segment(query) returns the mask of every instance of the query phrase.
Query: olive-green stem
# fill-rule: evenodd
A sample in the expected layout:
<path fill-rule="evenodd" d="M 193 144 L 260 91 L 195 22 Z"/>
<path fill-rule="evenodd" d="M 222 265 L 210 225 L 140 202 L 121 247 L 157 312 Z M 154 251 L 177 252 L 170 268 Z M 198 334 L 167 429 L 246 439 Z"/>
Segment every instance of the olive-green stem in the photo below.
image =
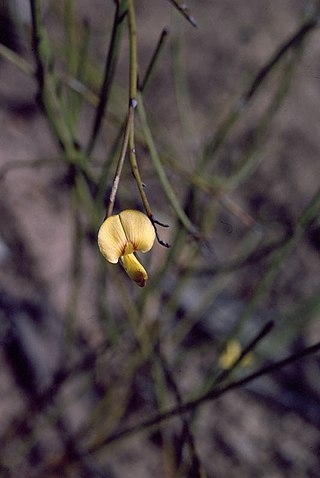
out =
<path fill-rule="evenodd" d="M 194 18 L 191 14 L 190 10 L 187 6 L 184 1 L 178 0 L 169 0 L 175 7 L 186 19 L 192 26 L 197 27 L 197 24 Z"/>
<path fill-rule="evenodd" d="M 135 14 L 133 0 L 128 0 L 128 12 L 129 34 L 130 60 L 130 84 L 129 88 L 130 100 L 131 102 L 136 100 L 137 86 L 138 73 L 137 60 L 137 36 Z"/>
<path fill-rule="evenodd" d="M 50 125 L 64 152 L 70 163 L 79 164 L 83 163 L 83 157 L 77 149 L 74 142 L 68 123 L 65 118 L 61 100 L 59 96 L 59 83 L 56 77 L 53 57 L 46 33 L 42 24 L 40 2 L 39 0 L 30 0 L 32 24 L 32 39 L 33 47 L 36 63 L 36 78 L 38 82 L 41 103 Z"/>
<path fill-rule="evenodd" d="M 114 76 L 116 68 L 117 60 L 119 57 L 119 53 L 124 22 L 125 14 L 127 10 L 127 0 L 122 0 L 116 3 L 116 8 L 110 42 L 107 56 L 105 66 L 104 76 L 100 92 L 98 105 L 95 112 L 95 116 L 93 125 L 87 148 L 87 154 L 90 155 L 93 149 L 100 130 L 107 107 Z"/>
<path fill-rule="evenodd" d="M 160 54 L 164 46 L 166 38 L 167 38 L 169 32 L 168 28 L 166 28 L 162 30 L 162 31 L 157 45 L 150 61 L 146 70 L 143 80 L 139 81 L 139 91 L 144 92 L 152 76 L 152 74 L 158 62 Z"/>
<path fill-rule="evenodd" d="M 137 104 L 136 96 L 137 88 L 137 56 L 135 12 L 134 11 L 133 0 L 128 0 L 128 14 L 129 32 L 130 54 L 129 92 L 129 107 L 127 119 L 122 146 L 113 182 L 106 214 L 106 217 L 110 216 L 112 213 L 121 175 L 129 142 L 130 142 L 130 159 L 135 158 L 134 139 L 134 111 Z M 140 174 L 134 177 L 140 178 Z"/>
<path fill-rule="evenodd" d="M 178 199 L 167 177 L 156 148 L 148 123 L 141 93 L 138 92 L 138 111 L 143 132 L 149 150 L 150 156 L 161 184 L 167 198 L 170 204 L 175 212 L 181 223 L 189 233 L 197 239 L 199 239 L 197 228 L 192 223 L 182 208 Z"/>
<path fill-rule="evenodd" d="M 21 56 L 6 46 L 2 44 L 0 44 L 0 55 L 4 58 L 9 61 L 17 67 L 27 75 L 32 77 L 35 73 L 35 68 L 26 60 Z"/>
<path fill-rule="evenodd" d="M 96 451 L 102 447 L 119 440 L 132 434 L 141 431 L 159 424 L 164 421 L 174 417 L 194 410 L 201 405 L 206 402 L 215 400 L 229 392 L 240 388 L 263 376 L 270 374 L 310 355 L 317 353 L 320 349 L 320 342 L 317 343 L 285 358 L 284 359 L 262 367 L 256 371 L 240 379 L 225 385 L 220 386 L 193 400 L 188 401 L 183 404 L 169 409 L 164 412 L 145 420 L 142 420 L 136 424 L 123 429 L 110 436 L 102 442 L 89 447 L 90 452 Z"/>
<path fill-rule="evenodd" d="M 246 306 L 243 312 L 234 326 L 230 334 L 232 336 L 238 334 L 241 329 L 243 324 L 251 314 L 259 299 L 263 296 L 275 279 L 279 271 L 281 265 L 285 259 L 292 251 L 294 247 L 304 234 L 306 229 L 317 216 L 320 210 L 320 189 L 319 189 L 309 203 L 298 220 L 293 234 L 275 253 L 272 261 L 268 269 L 265 273 L 254 294 L 250 302 Z M 229 336 L 225 339 L 228 340 Z"/>
<path fill-rule="evenodd" d="M 126 125 L 120 154 L 115 173 L 113 181 L 110 195 L 106 214 L 106 218 L 112 214 L 115 200 L 119 184 L 121 174 L 123 167 L 128 145 L 131 128 L 131 124 L 133 123 L 134 107 L 131 102 L 129 107 Z"/>
<path fill-rule="evenodd" d="M 134 124 L 132 120 L 131 127 L 131 131 L 129 137 L 129 151 L 131 170 L 136 182 L 144 208 L 148 216 L 148 217 L 152 218 L 152 212 L 150 204 L 146 195 L 139 171 L 136 155 L 135 143 L 134 138 Z"/>
<path fill-rule="evenodd" d="M 135 107 L 137 104 L 137 81 L 138 77 L 137 54 L 137 40 L 136 27 L 135 12 L 133 2 L 133 0 L 128 0 L 128 9 L 129 31 L 130 53 L 130 101 Z M 135 141 L 134 137 L 135 133 L 134 128 L 134 120 L 133 118 L 130 126 L 129 141 L 129 154 L 131 167 L 141 198 L 143 205 L 148 216 L 151 218 L 153 217 L 151 207 L 147 198 L 141 178 L 136 156 Z"/>

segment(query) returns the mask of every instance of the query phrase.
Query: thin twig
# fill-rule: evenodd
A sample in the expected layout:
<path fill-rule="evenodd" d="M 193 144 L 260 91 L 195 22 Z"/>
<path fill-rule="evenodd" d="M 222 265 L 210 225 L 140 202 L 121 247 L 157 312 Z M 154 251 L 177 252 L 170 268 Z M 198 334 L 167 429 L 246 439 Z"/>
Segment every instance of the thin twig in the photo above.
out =
<path fill-rule="evenodd" d="M 185 228 L 196 240 L 200 240 L 199 232 L 196 226 L 192 223 L 187 215 L 182 208 L 173 188 L 172 187 L 168 179 L 159 157 L 148 123 L 141 93 L 138 93 L 138 99 L 139 103 L 138 110 L 142 129 L 149 150 L 150 156 L 157 174 L 167 198 L 181 223 Z"/>
<path fill-rule="evenodd" d="M 136 106 L 136 102 L 130 102 L 128 112 L 126 124 L 121 150 L 114 177 L 113 181 L 107 209 L 106 213 L 105 218 L 109 217 L 112 214 L 115 200 L 119 184 L 121 174 L 128 146 L 130 132 L 131 130 L 131 124 L 133 121 L 134 109 Z"/>
<path fill-rule="evenodd" d="M 96 362 L 110 346 L 109 342 L 106 342 L 94 352 L 90 351 L 83 356 L 78 362 L 64 368 L 60 368 L 53 378 L 51 383 L 43 392 L 39 393 L 24 411 L 18 419 L 14 420 L 4 432 L 3 431 L 0 437 L 0 446 L 4 446 L 5 443 L 13 440 L 14 436 L 18 435 L 22 429 L 25 429 L 27 425 L 34 417 L 38 415 L 50 405 L 68 379 L 72 376 L 94 368 Z"/>
<path fill-rule="evenodd" d="M 5 177 L 7 173 L 13 170 L 23 168 L 38 168 L 44 166 L 57 166 L 57 161 L 58 163 L 60 159 L 61 164 L 65 164 L 61 160 L 61 158 L 36 158 L 38 159 L 24 160 L 11 160 L 4 163 L 0 170 L 0 181 Z"/>
<path fill-rule="evenodd" d="M 242 96 L 239 101 L 239 104 L 242 108 L 253 97 L 256 92 L 262 85 L 265 80 L 274 67 L 279 61 L 286 53 L 287 51 L 300 45 L 308 33 L 318 26 L 319 22 L 319 11 L 317 14 L 309 19 L 282 45 L 279 48 L 265 65 L 261 69 L 256 76 L 247 90 Z"/>
<path fill-rule="evenodd" d="M 137 52 L 137 34 L 136 25 L 135 12 L 133 0 L 128 0 L 128 14 L 129 36 L 130 60 L 130 64 L 129 81 L 130 79 L 129 92 L 131 101 L 136 100 L 137 90 L 138 73 Z"/>
<path fill-rule="evenodd" d="M 163 225 L 155 220 L 149 201 L 145 192 L 138 165 L 136 155 L 135 140 L 134 119 L 133 117 L 130 125 L 129 138 L 129 153 L 131 169 L 136 182 L 145 211 L 153 224 L 158 242 L 165 247 L 169 247 L 170 245 L 160 239 L 155 223 L 156 224 Z M 139 94 L 137 86 L 138 75 L 137 52 L 137 39 L 135 13 L 133 2 L 133 0 L 128 0 L 129 37 L 130 49 L 130 95 L 131 101 L 137 103 L 137 101 Z"/>
<path fill-rule="evenodd" d="M 56 76 L 53 57 L 46 32 L 43 26 L 41 16 L 41 4 L 39 0 L 30 0 L 32 27 L 32 42 L 33 50 L 36 62 L 36 71 L 35 73 L 38 84 L 40 101 L 49 123 L 67 158 L 70 163 L 78 164 L 84 162 L 75 145 L 75 142 L 66 120 L 58 92 L 60 86 Z"/>
<path fill-rule="evenodd" d="M 197 24 L 193 16 L 191 15 L 190 10 L 185 3 L 180 0 L 169 0 L 175 7 L 187 20 L 192 26 L 197 27 Z"/>
<path fill-rule="evenodd" d="M 286 241 L 275 252 L 270 265 L 267 270 L 266 270 L 262 279 L 259 283 L 250 301 L 246 305 L 242 313 L 230 333 L 233 335 L 239 332 L 249 316 L 251 314 L 254 307 L 266 292 L 275 279 L 275 278 L 279 271 L 279 266 L 292 250 L 297 243 L 302 237 L 307 227 L 319 213 L 320 209 L 320 188 L 319 188 L 300 216 L 292 233 Z"/>
<path fill-rule="evenodd" d="M 161 52 L 164 46 L 166 38 L 167 38 L 169 32 L 169 28 L 164 28 L 162 31 L 157 45 L 151 59 L 149 63 L 142 81 L 138 83 L 138 87 L 139 91 L 144 92 L 152 76 L 152 74 L 155 68 L 159 58 Z"/>
<path fill-rule="evenodd" d="M 89 156 L 93 149 L 100 130 L 107 107 L 118 58 L 124 21 L 127 11 L 127 0 L 122 0 L 116 3 L 116 7 L 113 25 L 109 47 L 105 65 L 104 77 L 100 92 L 98 105 L 95 111 L 95 116 L 93 125 L 86 152 Z"/>
<path fill-rule="evenodd" d="M 302 24 L 302 25 L 289 39 L 280 46 L 266 63 L 262 67 L 258 72 L 247 89 L 233 106 L 228 116 L 219 128 L 212 141 L 208 142 L 204 149 L 204 153 L 201 161 L 199 165 L 201 171 L 202 171 L 207 162 L 217 151 L 224 142 L 231 129 L 239 118 L 244 109 L 248 107 L 252 99 L 265 81 L 274 68 L 288 51 L 292 48 L 296 48 L 305 38 L 319 23 L 319 11 L 316 14 Z"/>
<path fill-rule="evenodd" d="M 121 174 L 127 150 L 129 145 L 130 152 L 129 152 L 131 164 L 135 159 L 134 134 L 134 111 L 137 105 L 136 95 L 137 91 L 137 58 L 136 33 L 135 14 L 132 0 L 128 0 L 128 16 L 129 30 L 130 52 L 129 90 L 129 108 L 122 146 L 110 194 L 106 217 L 110 216 L 112 213 L 115 199 L 119 184 Z M 140 178 L 139 172 L 136 165 L 137 172 L 135 177 Z"/>
<path fill-rule="evenodd" d="M 183 443 L 186 443 L 189 449 L 192 462 L 192 469 L 198 474 L 195 476 L 201 476 L 200 472 L 202 465 L 197 452 L 194 436 L 191 427 L 191 419 L 182 414 L 180 417 L 181 419 L 183 428 L 181 432 L 181 436 L 183 440 Z M 155 351 L 155 355 L 157 356 L 164 374 L 168 387 L 173 393 L 178 406 L 180 406 L 184 403 L 178 386 L 176 382 L 168 364 L 165 358 L 161 352 L 160 353 L 159 346 Z"/>
<path fill-rule="evenodd" d="M 5 45 L 1 43 L 0 44 L 0 54 L 1 56 L 9 61 L 22 71 L 27 75 L 30 76 L 34 76 L 35 72 L 35 69 L 33 65 L 32 65 L 21 56 L 9 48 Z"/>
<path fill-rule="evenodd" d="M 244 347 L 239 356 L 232 365 L 232 366 L 227 369 L 221 371 L 214 381 L 215 386 L 216 385 L 220 384 L 228 378 L 228 377 L 249 353 L 254 350 L 259 343 L 271 332 L 274 326 L 274 322 L 271 320 L 266 323 L 253 339 Z"/>
<path fill-rule="evenodd" d="M 236 390 L 259 378 L 274 372 L 287 366 L 309 355 L 314 354 L 320 350 L 320 342 L 315 344 L 270 365 L 264 366 L 257 370 L 257 371 L 229 384 L 210 391 L 196 399 L 192 400 L 181 405 L 170 409 L 147 420 L 142 421 L 134 425 L 119 431 L 111 435 L 102 442 L 94 444 L 95 446 L 88 447 L 90 452 L 96 451 L 102 447 L 123 438 L 138 432 L 143 431 L 178 415 L 189 412 L 206 402 L 215 400 L 228 392 Z"/>

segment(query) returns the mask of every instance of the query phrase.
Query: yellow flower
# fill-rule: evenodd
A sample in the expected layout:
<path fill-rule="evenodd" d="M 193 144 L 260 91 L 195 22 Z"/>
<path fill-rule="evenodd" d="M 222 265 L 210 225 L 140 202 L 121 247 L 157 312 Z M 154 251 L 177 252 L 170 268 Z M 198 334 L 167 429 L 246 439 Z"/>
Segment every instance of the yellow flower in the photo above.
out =
<path fill-rule="evenodd" d="M 235 339 L 228 340 L 228 342 L 224 351 L 219 358 L 219 363 L 222 369 L 230 369 L 239 358 L 241 354 L 241 346 L 239 342 Z M 252 353 L 249 353 L 242 359 L 241 364 L 243 366 L 251 366 L 253 359 Z"/>
<path fill-rule="evenodd" d="M 147 216 L 141 212 L 134 210 L 125 210 L 116 215 L 111 216 L 106 219 L 101 226 L 98 235 L 98 243 L 100 251 L 107 261 L 112 263 L 116 263 L 120 260 L 129 277 L 142 287 L 144 286 L 148 278 L 147 273 L 134 254 L 136 250 L 144 253 L 150 250 L 154 244 L 155 236 L 155 231 L 151 222 Z"/>

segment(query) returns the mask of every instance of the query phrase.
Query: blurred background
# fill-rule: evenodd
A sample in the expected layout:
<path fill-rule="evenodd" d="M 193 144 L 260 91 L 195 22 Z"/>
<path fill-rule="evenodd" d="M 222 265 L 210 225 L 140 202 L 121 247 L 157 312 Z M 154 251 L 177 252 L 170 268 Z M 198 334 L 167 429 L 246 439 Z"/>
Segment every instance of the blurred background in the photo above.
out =
<path fill-rule="evenodd" d="M 41 6 L 41 34 L 48 36 L 47 59 L 40 55 L 45 74 L 41 81 L 28 0 L 3 0 L 0 4 L 0 362 L 0 477 L 239 477 L 320 477 L 320 355 L 316 354 L 189 410 L 150 427 L 144 421 L 178 405 L 200 397 L 320 341 L 320 189 L 319 173 L 320 65 L 319 2 L 295 0 L 188 0 L 191 18 L 180 2 L 140 0 L 134 2 L 137 25 L 138 70 L 141 89 L 135 121 L 136 152 L 144 188 L 156 219 L 170 227 L 156 226 L 160 240 L 170 243 L 170 249 L 156 242 L 151 252 L 141 257 L 150 277 L 145 289 L 131 282 L 120 266 L 107 263 L 100 255 L 96 240 L 120 152 L 128 106 L 129 48 L 126 2 L 105 0 L 30 1 Z M 128 160 L 124 165 L 114 210 L 144 209 Z M 93 129 L 105 77 L 110 83 L 103 119 L 95 138 Z M 142 82 L 164 28 L 163 45 L 145 88 Z M 118 21 L 118 43 L 110 48 L 115 16 Z M 140 423 L 135 432 L 118 437 L 118 431 Z M 250 346 L 246 359 L 232 367 L 245 347 Z M 110 72 L 109 55 L 114 56 L 114 76 Z M 252 343 L 262 330 L 262 339 Z"/>

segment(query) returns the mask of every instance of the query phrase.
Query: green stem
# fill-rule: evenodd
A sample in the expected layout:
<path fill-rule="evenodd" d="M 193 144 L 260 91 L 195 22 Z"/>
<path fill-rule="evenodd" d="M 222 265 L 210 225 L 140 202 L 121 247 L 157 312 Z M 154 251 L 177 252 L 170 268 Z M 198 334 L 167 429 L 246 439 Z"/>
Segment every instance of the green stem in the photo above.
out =
<path fill-rule="evenodd" d="M 21 56 L 13 51 L 9 48 L 6 46 L 2 44 L 0 44 L 0 55 L 7 60 L 13 64 L 28 76 L 34 76 L 35 72 L 35 68 L 27 61 Z"/>
<path fill-rule="evenodd" d="M 305 38 L 318 24 L 319 20 L 318 21 L 319 12 L 317 11 L 315 15 L 305 21 L 301 26 L 287 41 L 282 44 L 262 67 L 258 72 L 247 89 L 233 106 L 231 111 L 226 119 L 218 130 L 215 136 L 211 142 L 208 142 L 204 149 L 204 153 L 201 161 L 199 165 L 199 172 L 203 171 L 209 161 L 223 143 L 226 137 L 241 115 L 247 109 L 253 98 L 277 65 L 292 48 L 296 48 L 302 43 Z"/>
<path fill-rule="evenodd" d="M 47 118 L 55 137 L 58 141 L 64 152 L 68 162 L 78 165 L 83 165 L 85 161 L 84 157 L 76 147 L 68 121 L 64 114 L 64 110 L 60 96 L 60 84 L 57 78 L 54 64 L 54 60 L 45 30 L 42 23 L 40 1 L 38 0 L 30 0 L 32 24 L 32 40 L 33 50 L 36 62 L 36 78 L 38 82 L 40 101 Z"/>
<path fill-rule="evenodd" d="M 138 111 L 142 129 L 149 150 L 150 156 L 159 179 L 166 196 L 171 206 L 175 212 L 181 223 L 190 234 L 197 239 L 199 239 L 198 231 L 195 225 L 190 220 L 182 208 L 176 195 L 168 179 L 158 154 L 148 123 L 141 93 L 138 93 Z"/>
<path fill-rule="evenodd" d="M 130 132 L 131 130 L 131 125 L 133 121 L 134 110 L 134 106 L 130 103 L 129 107 L 126 125 L 120 154 L 115 173 L 112 186 L 110 195 L 106 214 L 106 218 L 112 214 L 115 200 L 124 163 L 125 158 L 128 146 Z"/>
<path fill-rule="evenodd" d="M 283 246 L 278 249 L 274 255 L 272 262 L 258 286 L 251 300 L 246 306 L 243 312 L 230 333 L 223 342 L 223 346 L 230 337 L 238 334 L 246 320 L 249 318 L 255 306 L 274 281 L 279 271 L 279 269 L 283 261 L 302 237 L 306 229 L 319 213 L 320 207 L 320 190 L 318 190 L 298 220 L 295 230 L 292 236 L 285 242 Z"/>
<path fill-rule="evenodd" d="M 319 352 L 320 348 L 320 341 L 314 345 L 306 348 L 279 361 L 263 367 L 243 378 L 226 385 L 218 387 L 199 397 L 176 407 L 171 408 L 164 412 L 149 419 L 145 420 L 116 432 L 101 442 L 89 447 L 89 451 L 93 452 L 111 443 L 138 432 L 143 431 L 153 426 L 158 425 L 164 421 L 181 414 L 193 411 L 200 405 L 206 402 L 215 400 L 222 396 L 226 393 L 240 388 L 265 375 L 270 374 L 310 355 Z"/>
<path fill-rule="evenodd" d="M 137 58 L 137 38 L 136 27 L 135 12 L 133 2 L 133 0 L 128 0 L 129 37 L 130 49 L 130 84 L 129 88 L 130 92 L 130 102 L 134 108 L 137 104 L 137 97 L 138 93 L 137 88 L 138 71 Z M 136 182 L 145 211 L 154 224 L 153 216 L 150 204 L 146 195 L 142 181 L 137 161 L 135 145 L 134 117 L 132 121 L 129 134 L 129 155 L 132 172 Z"/>
<path fill-rule="evenodd" d="M 135 15 L 135 11 L 134 7 L 133 0 L 128 0 L 128 12 L 129 34 L 130 61 L 130 72 L 129 76 L 130 86 L 129 85 L 130 102 L 136 101 L 137 87 L 138 70 L 137 57 L 137 36 Z"/>
<path fill-rule="evenodd" d="M 153 216 L 151 207 L 144 189 L 139 170 L 136 155 L 136 151 L 134 137 L 134 125 L 133 120 L 131 126 L 131 131 L 129 137 L 129 151 L 130 161 L 132 173 L 135 179 L 140 195 L 143 205 L 148 217 L 152 219 Z"/>
<path fill-rule="evenodd" d="M 116 2 L 116 8 L 108 53 L 105 66 L 104 77 L 100 92 L 98 105 L 96 109 L 95 117 L 87 149 L 87 155 L 90 155 L 93 149 L 100 130 L 102 123 L 108 104 L 111 88 L 113 82 L 117 61 L 118 60 L 124 21 L 128 6 L 128 0 L 121 0 L 120 2 Z"/>
<path fill-rule="evenodd" d="M 106 218 L 112 214 L 114 203 L 118 188 L 121 174 L 123 167 L 128 145 L 130 142 L 130 161 L 135 160 L 134 135 L 134 111 L 137 104 L 136 96 L 137 90 L 137 70 L 136 31 L 135 14 L 132 0 L 128 0 L 129 39 L 130 45 L 130 63 L 129 86 L 129 107 L 125 131 L 121 150 L 113 182 L 106 214 Z M 138 171 L 137 164 L 136 166 L 136 171 Z M 136 178 L 140 178 L 139 174 Z M 142 187 L 141 179 L 140 181 L 141 187 Z"/>
<path fill-rule="evenodd" d="M 151 59 L 147 68 L 143 79 L 139 84 L 139 91 L 144 92 L 152 76 L 152 74 L 156 66 L 159 59 L 160 54 L 162 50 L 169 32 L 170 31 L 166 28 L 162 30 L 162 31 L 157 45 Z"/>
<path fill-rule="evenodd" d="M 175 7 L 187 20 L 192 26 L 197 27 L 197 26 L 196 22 L 194 18 L 191 14 L 190 10 L 184 2 L 185 1 L 177 0 L 169 0 Z"/>

